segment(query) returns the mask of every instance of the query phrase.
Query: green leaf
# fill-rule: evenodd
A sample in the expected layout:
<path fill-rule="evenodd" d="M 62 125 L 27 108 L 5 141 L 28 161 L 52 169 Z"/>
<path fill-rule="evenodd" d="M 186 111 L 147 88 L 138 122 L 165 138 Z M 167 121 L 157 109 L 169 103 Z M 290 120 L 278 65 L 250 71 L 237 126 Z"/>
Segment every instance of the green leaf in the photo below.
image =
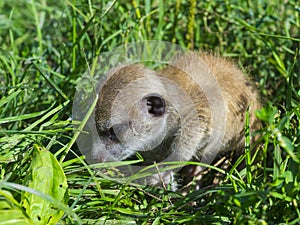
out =
<path fill-rule="evenodd" d="M 47 110 L 43 111 L 27 114 L 15 116 L 9 117 L 4 118 L 0 119 L 0 124 L 4 124 L 6 123 L 18 121 L 23 120 L 34 118 L 42 115 L 46 112 L 46 111 Z"/>
<path fill-rule="evenodd" d="M 0 101 L 0 107 L 1 107 L 11 101 L 15 98 L 20 94 L 21 90 L 18 90 L 14 92 L 9 95 L 9 96 L 1 98 Z M 1 88 L 0 90 L 1 92 Z"/>
<path fill-rule="evenodd" d="M 55 157 L 47 150 L 43 146 L 34 145 L 35 151 L 30 170 L 29 174 L 27 178 L 28 183 L 28 187 L 29 187 L 40 192 L 51 196 L 55 199 L 60 202 L 67 203 L 68 198 L 67 189 L 67 181 L 65 175 L 61 166 Z M 36 225 L 49 225 L 58 222 L 63 215 L 64 212 L 56 207 L 55 205 L 47 200 L 47 198 L 41 198 L 40 196 L 27 192 L 26 191 L 22 197 L 23 206 L 28 214 Z"/>
<path fill-rule="evenodd" d="M 300 160 L 299 160 L 294 152 L 294 147 L 292 141 L 287 137 L 283 136 L 278 140 L 280 145 L 280 146 L 286 150 L 286 151 L 292 158 L 295 162 L 300 163 Z"/>
<path fill-rule="evenodd" d="M 24 216 L 24 215 L 21 210 L 17 209 L 6 209 L 4 210 L 0 210 L 0 225 L 10 225 L 8 224 L 15 225 L 34 225 L 34 223 L 30 222 L 30 220 Z"/>
<path fill-rule="evenodd" d="M 10 224 L 17 225 L 34 225 L 34 224 L 22 209 L 19 204 L 14 198 L 10 192 L 4 190 L 0 190 L 0 225 L 6 225 Z"/>
<path fill-rule="evenodd" d="M 256 117 L 263 121 L 267 122 L 270 126 L 273 123 L 275 116 L 278 111 L 278 109 L 270 104 L 269 102 L 265 107 L 259 110 L 256 110 L 255 113 Z"/>

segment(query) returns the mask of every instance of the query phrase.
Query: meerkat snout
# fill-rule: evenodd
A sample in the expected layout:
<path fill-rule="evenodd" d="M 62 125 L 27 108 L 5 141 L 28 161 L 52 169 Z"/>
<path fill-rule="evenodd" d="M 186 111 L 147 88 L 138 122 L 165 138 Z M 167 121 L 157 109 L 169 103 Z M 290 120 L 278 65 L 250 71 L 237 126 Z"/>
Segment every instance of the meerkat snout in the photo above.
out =
<path fill-rule="evenodd" d="M 163 69 L 159 71 L 154 71 L 137 64 L 126 65 L 119 68 L 115 68 L 109 72 L 100 90 L 95 112 L 96 127 L 99 137 L 102 141 L 102 146 L 99 154 L 110 154 L 110 157 L 98 157 L 107 161 L 115 161 L 128 159 L 138 152 L 144 159 L 144 165 L 148 165 L 154 162 L 173 161 L 205 160 L 209 163 L 221 151 L 244 148 L 244 135 L 245 113 L 250 105 L 250 125 L 255 129 L 257 122 L 253 111 L 259 108 L 260 104 L 256 89 L 250 84 L 249 80 L 233 63 L 218 56 L 204 53 L 189 53 L 177 58 Z M 148 184 L 157 185 L 160 181 L 153 177 L 147 180 Z M 171 178 L 169 172 L 164 180 Z"/>

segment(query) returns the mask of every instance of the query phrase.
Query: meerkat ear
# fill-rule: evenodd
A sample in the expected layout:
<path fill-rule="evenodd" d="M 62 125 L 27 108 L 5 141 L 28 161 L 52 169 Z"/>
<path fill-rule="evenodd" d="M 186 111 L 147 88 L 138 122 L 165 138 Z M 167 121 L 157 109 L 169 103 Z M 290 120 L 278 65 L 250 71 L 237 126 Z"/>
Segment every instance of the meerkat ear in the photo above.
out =
<path fill-rule="evenodd" d="M 148 110 L 148 113 L 155 117 L 157 117 L 162 116 L 165 112 L 165 100 L 160 95 L 156 94 L 152 94 L 146 97 L 145 97 Z"/>

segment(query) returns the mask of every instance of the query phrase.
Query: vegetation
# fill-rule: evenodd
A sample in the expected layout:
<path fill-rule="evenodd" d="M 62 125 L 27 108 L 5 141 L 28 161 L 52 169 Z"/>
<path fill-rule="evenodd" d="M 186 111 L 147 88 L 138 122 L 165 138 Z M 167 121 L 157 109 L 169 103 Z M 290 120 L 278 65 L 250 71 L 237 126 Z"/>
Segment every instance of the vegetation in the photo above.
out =
<path fill-rule="evenodd" d="M 297 0 L 254 1 L 230 0 L 210 1 L 181 0 L 165 1 L 120 1 L 112 0 L 85 1 L 5 0 L 0 2 L 0 179 L 0 224 L 198 224 L 300 224 L 300 75 L 300 8 Z M 264 100 L 264 108 L 256 113 L 265 125 L 260 132 L 262 136 L 253 150 L 260 153 L 251 156 L 246 152 L 229 171 L 223 171 L 224 177 L 218 185 L 189 192 L 185 195 L 167 190 L 139 186 L 111 179 L 100 174 L 95 169 L 96 165 L 87 165 L 74 143 L 79 131 L 73 127 L 81 122 L 71 120 L 72 102 L 77 83 L 84 72 L 97 65 L 97 56 L 118 46 L 150 39 L 172 42 L 189 49 L 201 49 L 217 51 L 223 56 L 232 58 L 246 71 L 257 84 Z M 247 168 L 240 171 L 235 169 L 238 163 L 246 161 Z"/>

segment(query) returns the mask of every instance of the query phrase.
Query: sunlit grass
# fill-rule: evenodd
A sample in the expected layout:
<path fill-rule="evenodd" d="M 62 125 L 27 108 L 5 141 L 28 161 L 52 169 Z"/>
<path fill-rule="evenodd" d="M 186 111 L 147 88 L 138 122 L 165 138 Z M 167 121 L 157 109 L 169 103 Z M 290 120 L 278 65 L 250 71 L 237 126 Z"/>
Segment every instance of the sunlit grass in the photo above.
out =
<path fill-rule="evenodd" d="M 66 215 L 60 218 L 60 224 L 160 224 L 300 224 L 300 205 L 300 143 L 300 91 L 299 61 L 300 33 L 300 9 L 297 1 L 199 1 L 107 1 L 29 1 L 9 0 L 0 2 L 0 176 L 0 222 L 7 223 L 19 218 L 18 224 L 31 224 L 37 219 L 24 210 L 24 198 L 33 192 L 41 197 L 40 205 L 51 203 L 53 208 L 64 211 Z M 250 145 L 250 133 L 246 135 L 246 149 L 251 149 L 258 154 L 251 155 L 248 151 L 227 171 L 211 167 L 211 171 L 217 171 L 224 176 L 218 185 L 183 194 L 165 190 L 128 184 L 126 180 L 115 180 L 100 173 L 95 167 L 111 165 L 87 165 L 74 143 L 79 131 L 73 128 L 80 122 L 71 120 L 72 101 L 79 78 L 89 69 L 92 76 L 97 68 L 98 55 L 117 46 L 148 39 L 152 39 L 173 42 L 192 50 L 202 49 L 215 51 L 236 61 L 243 70 L 250 75 L 260 90 L 265 107 L 256 114 L 263 124 L 257 145 Z M 57 177 L 67 176 L 69 200 L 65 202 L 49 193 L 40 193 L 42 185 L 30 185 L 27 174 L 34 169 L 33 163 L 37 149 L 46 149 L 53 154 L 62 167 L 63 175 L 49 178 L 56 182 Z M 246 168 L 239 171 L 238 163 L 246 163 Z"/>

